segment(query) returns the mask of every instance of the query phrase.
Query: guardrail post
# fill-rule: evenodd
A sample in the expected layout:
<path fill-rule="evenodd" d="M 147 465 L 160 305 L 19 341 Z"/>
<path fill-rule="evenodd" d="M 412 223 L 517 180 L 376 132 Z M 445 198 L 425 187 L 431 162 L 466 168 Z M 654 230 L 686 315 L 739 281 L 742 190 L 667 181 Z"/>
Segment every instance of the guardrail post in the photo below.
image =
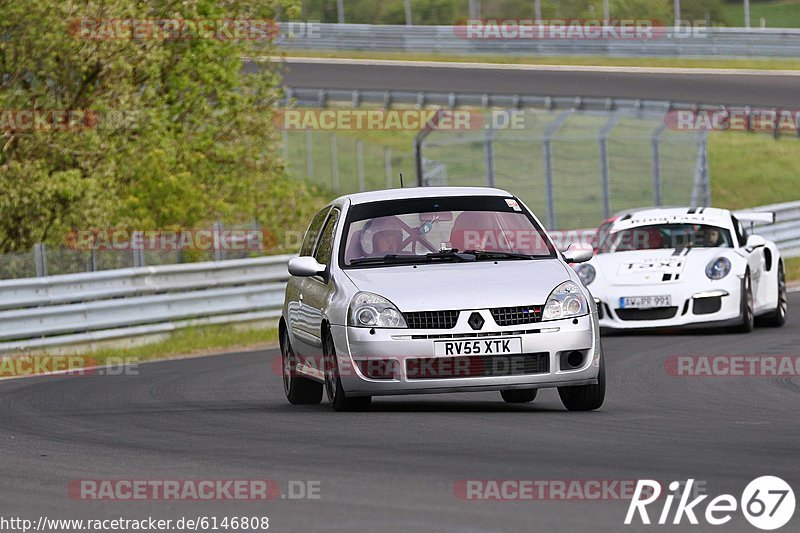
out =
<path fill-rule="evenodd" d="M 34 246 L 34 254 L 36 273 L 36 277 L 47 277 L 46 245 L 42 243 L 35 243 Z"/>
<path fill-rule="evenodd" d="M 386 175 L 386 188 L 393 188 L 393 179 L 392 156 L 392 149 L 389 147 L 385 147 L 384 150 L 385 165 Z"/>
<path fill-rule="evenodd" d="M 364 173 L 363 148 L 363 141 L 360 140 L 356 142 L 357 169 L 358 173 L 359 192 L 362 192 L 366 190 L 365 178 Z"/>
<path fill-rule="evenodd" d="M 340 180 L 338 162 L 338 142 L 336 133 L 335 132 L 331 134 L 330 144 L 331 156 L 332 189 L 335 193 L 339 193 L 340 187 Z"/>
<path fill-rule="evenodd" d="M 307 177 L 313 181 L 314 175 L 313 150 L 312 138 L 312 134 L 311 130 L 307 128 L 305 131 L 306 137 L 306 165 Z"/>
<path fill-rule="evenodd" d="M 213 234 L 214 256 L 214 261 L 221 261 L 225 260 L 225 249 L 223 239 L 223 226 L 222 222 L 218 221 L 213 224 Z"/>
<path fill-rule="evenodd" d="M 660 138 L 666 127 L 666 121 L 664 119 L 655 130 L 651 138 L 652 152 L 653 189 L 654 206 L 663 206 L 663 187 L 661 173 L 660 150 Z"/>
<path fill-rule="evenodd" d="M 144 248 L 144 242 L 143 233 L 140 231 L 135 231 L 131 233 L 131 245 L 133 260 L 133 264 L 134 268 L 145 267 Z"/>

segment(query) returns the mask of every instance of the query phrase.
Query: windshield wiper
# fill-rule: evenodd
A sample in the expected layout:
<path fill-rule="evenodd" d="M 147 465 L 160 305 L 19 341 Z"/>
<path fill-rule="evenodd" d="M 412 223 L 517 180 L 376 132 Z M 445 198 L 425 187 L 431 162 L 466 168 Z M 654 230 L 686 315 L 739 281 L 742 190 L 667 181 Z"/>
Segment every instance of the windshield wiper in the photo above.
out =
<path fill-rule="evenodd" d="M 492 260 L 497 259 L 534 259 L 541 258 L 538 256 L 514 252 L 492 251 L 466 250 L 462 253 L 472 255 L 476 257 L 476 259 L 488 259 Z M 551 258 L 549 257 L 541 256 L 543 258 Z"/>
<path fill-rule="evenodd" d="M 361 258 L 350 261 L 350 265 L 379 264 L 407 264 L 424 262 L 428 262 L 436 260 L 454 260 L 460 262 L 468 262 L 475 261 L 476 257 L 472 254 L 457 253 L 457 250 L 449 250 L 433 253 L 429 253 L 425 255 L 406 255 L 390 254 L 380 257 Z"/>

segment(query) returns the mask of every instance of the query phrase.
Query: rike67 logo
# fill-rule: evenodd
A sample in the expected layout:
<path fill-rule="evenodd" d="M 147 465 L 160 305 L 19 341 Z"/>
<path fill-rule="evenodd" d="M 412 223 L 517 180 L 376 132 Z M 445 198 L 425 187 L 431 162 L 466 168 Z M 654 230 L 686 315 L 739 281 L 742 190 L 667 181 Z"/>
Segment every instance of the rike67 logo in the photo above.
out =
<path fill-rule="evenodd" d="M 652 518 L 660 525 L 672 524 L 676 525 L 681 524 L 684 518 L 692 525 L 699 525 L 698 517 L 704 519 L 707 524 L 716 526 L 723 525 L 731 521 L 738 508 L 750 524 L 761 530 L 776 530 L 787 524 L 794 514 L 796 502 L 794 493 L 790 485 L 780 478 L 772 476 L 763 476 L 751 481 L 744 490 L 739 500 L 731 494 L 722 494 L 705 503 L 704 513 L 701 506 L 709 495 L 699 495 L 691 500 L 694 479 L 689 479 L 685 484 L 674 480 L 668 487 L 670 492 L 663 500 L 663 507 L 658 515 Z M 658 501 L 662 495 L 662 487 L 658 481 L 639 479 L 624 522 L 627 526 L 637 522 L 648 525 L 652 523 L 648 510 L 648 506 Z M 649 511 L 658 511 L 658 502 Z M 677 498 L 678 502 L 673 511 L 673 504 Z"/>

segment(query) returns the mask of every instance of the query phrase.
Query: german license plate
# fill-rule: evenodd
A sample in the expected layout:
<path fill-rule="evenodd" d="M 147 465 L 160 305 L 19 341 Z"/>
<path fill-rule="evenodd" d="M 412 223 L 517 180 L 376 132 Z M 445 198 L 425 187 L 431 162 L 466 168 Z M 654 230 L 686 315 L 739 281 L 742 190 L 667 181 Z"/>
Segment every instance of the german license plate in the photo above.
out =
<path fill-rule="evenodd" d="M 633 308 L 634 309 L 656 308 L 663 307 L 669 307 L 672 305 L 671 300 L 671 296 L 668 295 L 664 296 L 651 296 L 629 297 L 620 298 L 620 308 L 625 309 Z"/>
<path fill-rule="evenodd" d="M 497 355 L 518 354 L 522 354 L 522 341 L 521 337 L 508 337 L 510 338 L 440 341 L 434 341 L 434 356 L 474 356 Z"/>

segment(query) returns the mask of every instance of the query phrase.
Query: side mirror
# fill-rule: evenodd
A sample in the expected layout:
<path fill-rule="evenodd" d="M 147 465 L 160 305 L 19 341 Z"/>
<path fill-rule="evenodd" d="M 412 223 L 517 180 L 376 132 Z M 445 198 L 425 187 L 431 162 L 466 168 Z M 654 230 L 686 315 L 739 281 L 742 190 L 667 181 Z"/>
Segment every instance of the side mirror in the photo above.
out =
<path fill-rule="evenodd" d="M 288 263 L 288 271 L 292 276 L 303 277 L 310 277 L 323 274 L 327 267 L 317 262 L 315 258 L 309 256 L 292 258 Z"/>
<path fill-rule="evenodd" d="M 750 235 L 747 240 L 745 247 L 749 249 L 753 249 L 764 246 L 768 243 L 765 238 L 759 235 Z"/>
<path fill-rule="evenodd" d="M 594 254 L 592 248 L 587 248 L 583 245 L 579 243 L 572 243 L 563 253 L 564 257 L 567 263 L 572 264 L 583 263 L 591 260 Z"/>

